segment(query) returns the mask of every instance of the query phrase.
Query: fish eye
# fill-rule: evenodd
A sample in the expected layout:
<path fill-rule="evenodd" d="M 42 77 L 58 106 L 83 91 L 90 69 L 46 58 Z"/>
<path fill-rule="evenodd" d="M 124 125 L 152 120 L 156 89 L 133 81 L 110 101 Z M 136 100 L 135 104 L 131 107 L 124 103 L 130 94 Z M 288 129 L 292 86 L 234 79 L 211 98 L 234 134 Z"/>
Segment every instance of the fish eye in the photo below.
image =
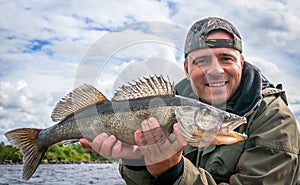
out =
<path fill-rule="evenodd" d="M 230 115 L 229 114 L 225 114 L 224 116 L 224 120 L 229 120 L 230 119 Z"/>
<path fill-rule="evenodd" d="M 205 107 L 203 109 L 202 107 L 202 112 L 206 114 L 207 113 L 210 111 Z"/>

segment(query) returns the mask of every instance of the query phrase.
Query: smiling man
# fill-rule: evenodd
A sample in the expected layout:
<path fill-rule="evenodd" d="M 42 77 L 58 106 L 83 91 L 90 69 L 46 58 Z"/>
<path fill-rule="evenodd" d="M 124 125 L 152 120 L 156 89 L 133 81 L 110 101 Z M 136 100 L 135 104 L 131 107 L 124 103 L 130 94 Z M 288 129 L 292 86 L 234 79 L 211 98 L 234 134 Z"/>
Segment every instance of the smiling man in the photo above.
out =
<path fill-rule="evenodd" d="M 185 54 L 184 69 L 187 77 L 176 85 L 176 94 L 196 99 L 214 106 L 218 108 L 247 118 L 247 124 L 239 127 L 235 131 L 248 134 L 248 139 L 234 144 L 226 145 L 213 145 L 202 148 L 187 146 L 177 125 L 173 125 L 177 139 L 172 144 L 168 141 L 156 147 L 142 147 L 141 138 L 141 131 L 136 131 L 135 136 L 137 146 L 125 146 L 113 136 L 102 134 L 95 138 L 93 142 L 81 141 L 83 146 L 87 145 L 106 157 L 122 158 L 121 173 L 127 184 L 137 185 L 142 184 L 178 184 L 182 185 L 201 184 L 252 184 L 300 184 L 299 157 L 300 149 L 300 140 L 299 133 L 295 119 L 287 104 L 285 92 L 280 87 L 276 87 L 265 78 L 257 67 L 245 61 L 242 52 L 242 42 L 240 34 L 234 26 L 226 20 L 215 17 L 211 17 L 197 21 L 190 29 L 187 35 L 185 46 Z M 142 123 L 142 130 L 146 131 L 160 126 L 156 119 L 150 118 Z M 153 144 L 153 140 L 148 140 L 144 138 L 143 143 L 149 143 Z M 145 164 L 141 167 L 134 164 Z"/>
<path fill-rule="evenodd" d="M 184 64 L 184 68 L 188 79 L 191 83 L 191 86 L 196 95 L 200 98 L 200 100 L 206 103 L 214 105 L 219 105 L 225 103 L 233 94 L 237 89 L 241 81 L 242 71 L 244 60 L 243 55 L 237 50 L 229 48 L 216 48 L 214 49 L 200 49 L 190 52 Z M 218 39 L 231 40 L 232 36 L 224 30 L 219 29 L 212 32 L 207 36 L 207 41 L 218 41 Z"/>

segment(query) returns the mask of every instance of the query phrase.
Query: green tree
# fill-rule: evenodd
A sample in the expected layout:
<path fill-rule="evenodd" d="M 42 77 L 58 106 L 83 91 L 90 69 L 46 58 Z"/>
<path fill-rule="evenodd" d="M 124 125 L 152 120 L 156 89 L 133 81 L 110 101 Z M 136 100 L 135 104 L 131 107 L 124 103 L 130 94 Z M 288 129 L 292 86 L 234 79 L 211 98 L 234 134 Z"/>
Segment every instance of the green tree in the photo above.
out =
<path fill-rule="evenodd" d="M 5 146 L 3 142 L 0 145 L 0 163 L 2 163 L 6 160 L 11 160 L 13 162 L 21 162 L 22 160 L 22 155 L 21 151 L 11 146 Z"/>
<path fill-rule="evenodd" d="M 81 161 L 100 161 L 107 160 L 106 158 L 102 157 L 102 156 L 84 148 L 79 144 L 73 144 L 66 147 L 63 147 L 62 143 L 59 143 L 52 145 L 46 152 L 43 158 L 43 160 L 54 161 L 62 161 L 66 162 Z M 22 158 L 23 156 L 20 150 L 13 147 L 9 145 L 5 145 L 2 141 L 0 144 L 0 163 L 2 163 L 6 160 L 10 160 L 13 162 L 22 162 Z"/>

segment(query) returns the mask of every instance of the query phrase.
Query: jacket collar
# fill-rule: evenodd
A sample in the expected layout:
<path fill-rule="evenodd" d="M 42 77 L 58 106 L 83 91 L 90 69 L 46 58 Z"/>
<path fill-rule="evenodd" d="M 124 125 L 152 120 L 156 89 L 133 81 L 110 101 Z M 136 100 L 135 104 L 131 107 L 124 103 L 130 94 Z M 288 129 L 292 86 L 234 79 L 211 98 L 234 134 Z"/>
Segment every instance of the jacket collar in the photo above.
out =
<path fill-rule="evenodd" d="M 273 84 L 272 84 L 262 75 L 260 69 L 255 66 L 245 61 L 243 69 L 241 83 L 238 88 L 237 90 L 231 98 L 227 101 L 226 108 L 227 111 L 240 115 L 243 115 L 249 111 L 261 98 L 261 90 L 268 87 L 273 87 Z"/>

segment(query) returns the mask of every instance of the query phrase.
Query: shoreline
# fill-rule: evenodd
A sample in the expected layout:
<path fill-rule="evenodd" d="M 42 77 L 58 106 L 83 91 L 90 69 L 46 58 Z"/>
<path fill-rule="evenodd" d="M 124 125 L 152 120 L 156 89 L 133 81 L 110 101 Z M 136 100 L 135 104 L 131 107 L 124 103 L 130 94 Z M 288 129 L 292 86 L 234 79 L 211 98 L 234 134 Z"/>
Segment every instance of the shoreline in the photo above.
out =
<path fill-rule="evenodd" d="M 42 164 L 110 164 L 114 162 L 115 161 L 105 160 L 101 160 L 103 161 L 98 160 L 94 161 L 55 161 L 57 160 L 53 161 L 43 160 L 39 163 Z M 0 165 L 23 165 L 23 162 L 14 162 L 11 160 L 5 160 L 2 162 L 0 162 Z"/>

